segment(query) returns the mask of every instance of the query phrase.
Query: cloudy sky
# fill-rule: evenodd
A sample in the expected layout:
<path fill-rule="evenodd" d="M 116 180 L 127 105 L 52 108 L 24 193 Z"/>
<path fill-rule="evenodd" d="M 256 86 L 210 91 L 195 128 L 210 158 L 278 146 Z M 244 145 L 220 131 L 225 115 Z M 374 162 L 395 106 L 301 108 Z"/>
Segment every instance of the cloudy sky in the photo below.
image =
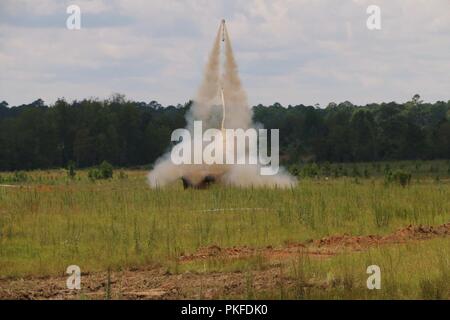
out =
<path fill-rule="evenodd" d="M 251 104 L 279 102 L 283 104 L 325 104 L 349 100 L 356 104 L 387 101 L 405 101 L 418 92 L 425 101 L 450 100 L 450 0 L 256 0 L 198 1 L 152 0 L 0 0 L 0 100 L 6 100 L 12 105 L 27 103 L 40 97 L 52 104 L 59 96 L 70 100 L 91 97 L 105 98 L 116 92 L 124 93 L 128 98 L 144 101 L 156 100 L 165 105 L 183 103 L 194 96 L 210 49 L 221 18 L 225 18 L 240 69 L 240 73 Z M 67 6 L 76 3 L 81 9 L 81 31 L 71 31 L 66 28 Z M 366 28 L 367 8 L 371 3 L 381 7 L 381 30 L 371 31 Z"/>

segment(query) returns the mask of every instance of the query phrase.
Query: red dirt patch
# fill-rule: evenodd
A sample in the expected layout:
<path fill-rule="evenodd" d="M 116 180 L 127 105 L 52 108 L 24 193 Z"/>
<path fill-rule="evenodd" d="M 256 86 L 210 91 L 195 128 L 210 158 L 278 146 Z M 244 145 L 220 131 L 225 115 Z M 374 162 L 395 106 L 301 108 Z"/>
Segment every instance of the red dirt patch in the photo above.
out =
<path fill-rule="evenodd" d="M 416 240 L 424 240 L 439 236 L 446 236 L 450 235 L 450 222 L 436 227 L 430 226 L 415 226 L 409 225 L 408 227 L 400 229 L 391 234 L 384 236 L 377 235 L 359 236 L 340 235 L 327 237 L 313 242 L 318 247 L 349 247 L 353 249 L 360 249 L 366 247 L 387 244 L 403 243 L 407 241 Z"/>
<path fill-rule="evenodd" d="M 240 247 L 222 248 L 216 245 L 201 248 L 196 252 L 192 254 L 179 257 L 181 262 L 185 262 L 202 259 L 219 258 L 229 259 L 238 258 L 245 258 L 260 255 L 270 260 L 276 260 L 289 258 L 300 254 L 305 254 L 315 257 L 325 257 L 335 255 L 342 251 L 343 249 L 357 251 L 370 247 L 392 244 L 404 243 L 408 241 L 416 241 L 428 239 L 441 236 L 450 236 L 450 223 L 437 226 L 410 226 L 398 230 L 391 234 L 385 236 L 377 235 L 358 236 L 342 235 L 334 235 L 315 240 L 305 243 L 291 243 L 279 248 L 274 248 L 271 246 L 264 248 L 251 248 L 246 246 Z"/>

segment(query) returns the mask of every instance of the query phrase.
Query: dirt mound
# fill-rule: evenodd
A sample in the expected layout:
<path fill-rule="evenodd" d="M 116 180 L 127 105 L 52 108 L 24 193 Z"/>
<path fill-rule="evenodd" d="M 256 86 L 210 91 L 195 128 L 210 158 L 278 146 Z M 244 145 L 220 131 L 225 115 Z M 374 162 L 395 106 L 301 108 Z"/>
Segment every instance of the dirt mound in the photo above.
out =
<path fill-rule="evenodd" d="M 222 248 L 216 245 L 212 245 L 207 247 L 203 247 L 193 254 L 180 257 L 180 260 L 185 260 L 183 261 L 198 259 L 203 259 L 216 257 L 220 257 L 239 258 L 243 256 L 253 255 L 257 253 L 258 249 L 252 248 L 246 246 L 238 247 Z"/>
<path fill-rule="evenodd" d="M 259 255 L 272 260 L 287 258 L 300 254 L 305 254 L 317 257 L 325 257 L 335 255 L 344 249 L 349 250 L 358 251 L 370 247 L 382 245 L 395 244 L 428 239 L 435 237 L 450 235 L 450 223 L 437 226 L 414 226 L 410 225 L 404 228 L 398 230 L 391 234 L 384 236 L 380 235 L 352 236 L 347 234 L 341 235 L 334 235 L 311 241 L 304 243 L 299 243 L 291 242 L 280 248 L 274 248 L 271 246 L 264 248 L 251 248 L 246 246 L 240 247 L 222 248 L 216 245 L 201 248 L 196 252 L 192 254 L 179 257 L 181 261 L 191 261 L 199 259 L 218 258 L 228 259 L 239 258 L 244 258 Z"/>
<path fill-rule="evenodd" d="M 314 245 L 321 247 L 349 247 L 354 249 L 358 249 L 366 247 L 387 244 L 402 243 L 413 240 L 422 240 L 440 236 L 446 236 L 450 235 L 450 223 L 437 226 L 414 226 L 410 225 L 404 228 L 398 230 L 391 234 L 385 236 L 375 235 L 360 236 L 340 235 L 327 237 L 314 241 Z"/>

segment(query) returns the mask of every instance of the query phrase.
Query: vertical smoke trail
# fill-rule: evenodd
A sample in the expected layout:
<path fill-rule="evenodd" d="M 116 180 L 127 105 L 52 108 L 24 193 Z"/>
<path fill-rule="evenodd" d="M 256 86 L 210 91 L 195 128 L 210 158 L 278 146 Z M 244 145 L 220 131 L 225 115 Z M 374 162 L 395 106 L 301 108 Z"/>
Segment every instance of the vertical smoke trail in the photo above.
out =
<path fill-rule="evenodd" d="M 252 118 L 252 113 L 247 100 L 247 96 L 245 91 L 241 84 L 238 72 L 238 67 L 234 57 L 229 34 L 224 24 L 225 40 L 225 58 L 223 80 L 223 84 L 224 96 L 228 110 L 228 113 L 225 125 L 226 128 L 239 128 L 246 129 L 251 126 Z"/>
<path fill-rule="evenodd" d="M 220 89 L 223 88 L 224 99 L 227 107 L 227 117 L 223 127 L 228 128 L 239 128 L 246 129 L 251 127 L 252 119 L 252 112 L 249 106 L 246 93 L 241 84 L 238 72 L 238 67 L 233 52 L 230 38 L 225 25 L 221 25 L 217 33 L 205 70 L 202 83 L 195 98 L 190 115 L 188 119 L 189 125 L 191 129 L 193 120 L 203 120 L 205 127 L 217 127 L 217 114 L 214 113 L 214 105 L 220 103 L 219 98 L 221 94 Z M 222 78 L 220 78 L 220 60 L 221 38 L 222 31 L 225 35 L 225 60 L 223 66 L 224 70 Z M 223 115 L 221 110 L 220 121 Z"/>
<path fill-rule="evenodd" d="M 222 28 L 220 26 L 213 44 L 213 47 L 209 56 L 209 59 L 205 68 L 202 84 L 201 84 L 194 101 L 188 121 L 191 126 L 193 120 L 201 120 L 208 123 L 211 116 L 211 110 L 218 95 L 220 86 L 219 82 L 220 80 L 220 66 L 221 32 Z"/>

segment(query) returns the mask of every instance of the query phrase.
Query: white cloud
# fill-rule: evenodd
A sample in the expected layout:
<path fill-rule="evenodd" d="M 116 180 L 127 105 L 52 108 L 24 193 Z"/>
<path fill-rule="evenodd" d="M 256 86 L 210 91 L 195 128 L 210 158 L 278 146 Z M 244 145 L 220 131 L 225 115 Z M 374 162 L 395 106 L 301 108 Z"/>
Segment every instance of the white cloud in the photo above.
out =
<path fill-rule="evenodd" d="M 147 101 L 155 99 L 164 104 L 183 103 L 195 94 L 215 34 L 221 18 L 226 18 L 245 86 L 252 104 L 279 102 L 286 104 L 310 104 L 349 100 L 359 104 L 392 100 L 403 101 L 418 92 L 427 100 L 449 100 L 450 79 L 450 0 L 380 0 L 376 1 L 356 0 L 351 1 L 317 0 L 235 0 L 231 1 L 95 0 L 61 1 L 57 0 L 1 0 L 0 6 L 0 99 L 13 104 L 25 103 L 41 97 L 50 103 L 62 95 L 72 100 L 92 96 L 104 97 L 117 90 L 133 98 Z M 82 9 L 82 31 L 69 31 L 65 29 L 66 5 L 77 3 Z M 371 4 L 380 5 L 382 15 L 382 31 L 369 31 L 366 27 L 366 7 Z"/>

